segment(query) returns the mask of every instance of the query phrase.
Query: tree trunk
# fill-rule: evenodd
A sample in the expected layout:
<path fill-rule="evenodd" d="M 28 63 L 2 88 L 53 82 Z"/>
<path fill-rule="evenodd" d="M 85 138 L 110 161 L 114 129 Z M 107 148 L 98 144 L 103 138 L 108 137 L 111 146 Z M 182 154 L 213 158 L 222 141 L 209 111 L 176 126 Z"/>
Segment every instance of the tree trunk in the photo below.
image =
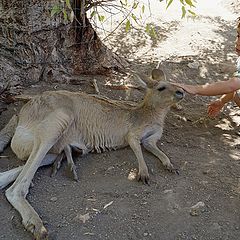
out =
<path fill-rule="evenodd" d="M 58 0 L 0 0 L 0 82 L 3 83 L 10 80 L 15 83 L 24 83 L 31 84 L 40 81 L 59 81 L 63 82 L 72 78 L 76 78 L 79 74 L 106 74 L 114 70 L 119 70 L 125 66 L 126 62 L 111 52 L 100 40 L 86 16 L 82 17 L 76 9 L 75 13 L 77 18 L 71 23 L 65 23 L 62 15 L 51 17 L 50 11 L 55 4 L 59 4 Z M 72 6 L 78 10 L 80 6 Z"/>

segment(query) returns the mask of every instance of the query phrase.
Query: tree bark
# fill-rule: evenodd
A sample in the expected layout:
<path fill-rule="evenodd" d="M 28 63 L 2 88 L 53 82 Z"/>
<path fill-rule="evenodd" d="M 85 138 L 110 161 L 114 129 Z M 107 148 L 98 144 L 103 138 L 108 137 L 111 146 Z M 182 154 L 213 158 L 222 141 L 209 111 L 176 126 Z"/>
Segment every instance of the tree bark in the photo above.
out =
<path fill-rule="evenodd" d="M 106 74 L 114 70 L 120 70 L 125 67 L 126 61 L 111 52 L 101 41 L 86 16 L 82 17 L 76 9 L 75 13 L 77 18 L 71 23 L 65 23 L 62 15 L 50 17 L 51 8 L 59 2 L 56 0 L 0 0 L 0 82 L 3 83 L 10 80 L 14 83 L 24 83 L 31 84 L 40 81 L 59 81 L 63 82 L 82 74 Z M 81 2 L 78 0 L 74 2 Z M 72 6 L 78 8 L 78 6 Z"/>

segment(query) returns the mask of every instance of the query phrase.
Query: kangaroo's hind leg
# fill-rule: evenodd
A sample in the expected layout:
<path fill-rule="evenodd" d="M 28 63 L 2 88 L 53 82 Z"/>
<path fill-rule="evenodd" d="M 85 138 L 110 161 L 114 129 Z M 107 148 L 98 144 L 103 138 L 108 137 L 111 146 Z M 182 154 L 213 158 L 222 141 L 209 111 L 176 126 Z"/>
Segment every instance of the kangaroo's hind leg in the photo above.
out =
<path fill-rule="evenodd" d="M 3 152 L 4 148 L 7 146 L 14 134 L 18 121 L 18 116 L 16 115 L 14 115 L 10 120 L 6 126 L 0 131 L 0 153 Z"/>
<path fill-rule="evenodd" d="M 42 161 L 48 152 L 60 138 L 66 129 L 70 126 L 72 119 L 70 115 L 60 110 L 56 110 L 47 116 L 36 128 L 34 134 L 34 144 L 33 149 L 24 167 L 14 183 L 11 187 L 6 190 L 6 196 L 8 200 L 13 206 L 20 214 L 22 218 L 22 222 L 26 229 L 34 234 L 34 237 L 38 240 L 47 238 L 47 230 L 43 225 L 42 221 L 36 212 L 26 199 L 29 187 L 35 173 L 41 164 Z"/>

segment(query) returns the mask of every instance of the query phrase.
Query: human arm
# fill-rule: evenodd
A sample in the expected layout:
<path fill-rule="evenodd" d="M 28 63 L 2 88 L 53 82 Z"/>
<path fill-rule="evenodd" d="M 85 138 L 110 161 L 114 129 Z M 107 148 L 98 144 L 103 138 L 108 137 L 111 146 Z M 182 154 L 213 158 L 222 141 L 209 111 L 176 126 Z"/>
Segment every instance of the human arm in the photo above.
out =
<path fill-rule="evenodd" d="M 176 85 L 182 88 L 187 92 L 191 94 L 197 95 L 208 96 L 213 96 L 231 93 L 239 89 L 240 87 L 240 78 L 236 77 L 234 77 L 226 81 L 222 81 L 210 84 L 198 85 L 194 85 L 176 84 Z"/>

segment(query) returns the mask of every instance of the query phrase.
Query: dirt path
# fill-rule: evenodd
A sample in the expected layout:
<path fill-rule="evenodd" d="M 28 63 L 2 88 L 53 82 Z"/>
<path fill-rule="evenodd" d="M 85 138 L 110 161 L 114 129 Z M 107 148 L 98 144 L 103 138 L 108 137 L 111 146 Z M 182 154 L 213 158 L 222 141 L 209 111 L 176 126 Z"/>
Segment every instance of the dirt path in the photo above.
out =
<path fill-rule="evenodd" d="M 51 168 L 45 168 L 38 171 L 34 179 L 34 186 L 30 191 L 28 199 L 43 219 L 50 232 L 51 239 L 62 240 L 92 240 L 109 239 L 113 240 L 142 239 L 165 240 L 240 240 L 240 157 L 239 148 L 240 144 L 238 128 L 240 113 L 236 107 L 230 104 L 218 118 L 214 120 L 206 118 L 206 105 L 211 98 L 194 97 L 189 96 L 182 102 L 182 111 L 173 110 L 168 116 L 163 137 L 159 145 L 172 161 L 180 170 L 180 176 L 168 173 L 156 159 L 145 151 L 144 155 L 150 171 L 151 185 L 147 186 L 137 182 L 128 180 L 128 176 L 131 170 L 136 168 L 137 162 L 133 153 L 129 148 L 113 152 L 89 155 L 77 161 L 77 170 L 81 182 L 75 183 L 69 175 L 65 164 L 54 178 L 50 178 Z M 229 11 L 239 6 L 228 3 L 227 7 L 219 1 L 210 1 L 202 0 L 198 9 L 199 16 L 196 20 L 187 19 L 179 23 L 174 6 L 170 9 L 170 13 L 162 17 L 155 17 L 155 25 L 161 37 L 159 41 L 144 38 L 145 34 L 141 31 L 133 32 L 127 36 L 121 31 L 109 40 L 109 44 L 114 45 L 116 50 L 130 59 L 134 60 L 132 67 L 146 73 L 160 61 L 169 78 L 179 82 L 194 83 L 212 82 L 226 78 L 234 71 L 234 62 L 236 58 L 234 53 L 235 25 L 236 13 Z M 11 207 L 5 198 L 4 191 L 0 191 L 0 240 L 31 240 L 31 235 L 23 229 L 18 213 Z M 93 92 L 87 81 L 78 86 L 64 85 L 37 85 L 23 91 L 27 93 L 35 93 L 48 89 L 63 88 Z M 21 164 L 8 148 L 0 158 L 0 167 L 1 171 Z M 1 115 L 0 127 L 1 129 L 10 117 L 21 106 L 12 104 Z M 97 77 L 101 92 L 111 97 L 119 97 L 116 93 L 104 87 L 105 79 Z M 130 97 L 139 97 L 134 91 Z M 201 207 L 194 209 L 190 208 L 197 204 Z M 123 98 L 126 93 L 120 93 Z"/>

